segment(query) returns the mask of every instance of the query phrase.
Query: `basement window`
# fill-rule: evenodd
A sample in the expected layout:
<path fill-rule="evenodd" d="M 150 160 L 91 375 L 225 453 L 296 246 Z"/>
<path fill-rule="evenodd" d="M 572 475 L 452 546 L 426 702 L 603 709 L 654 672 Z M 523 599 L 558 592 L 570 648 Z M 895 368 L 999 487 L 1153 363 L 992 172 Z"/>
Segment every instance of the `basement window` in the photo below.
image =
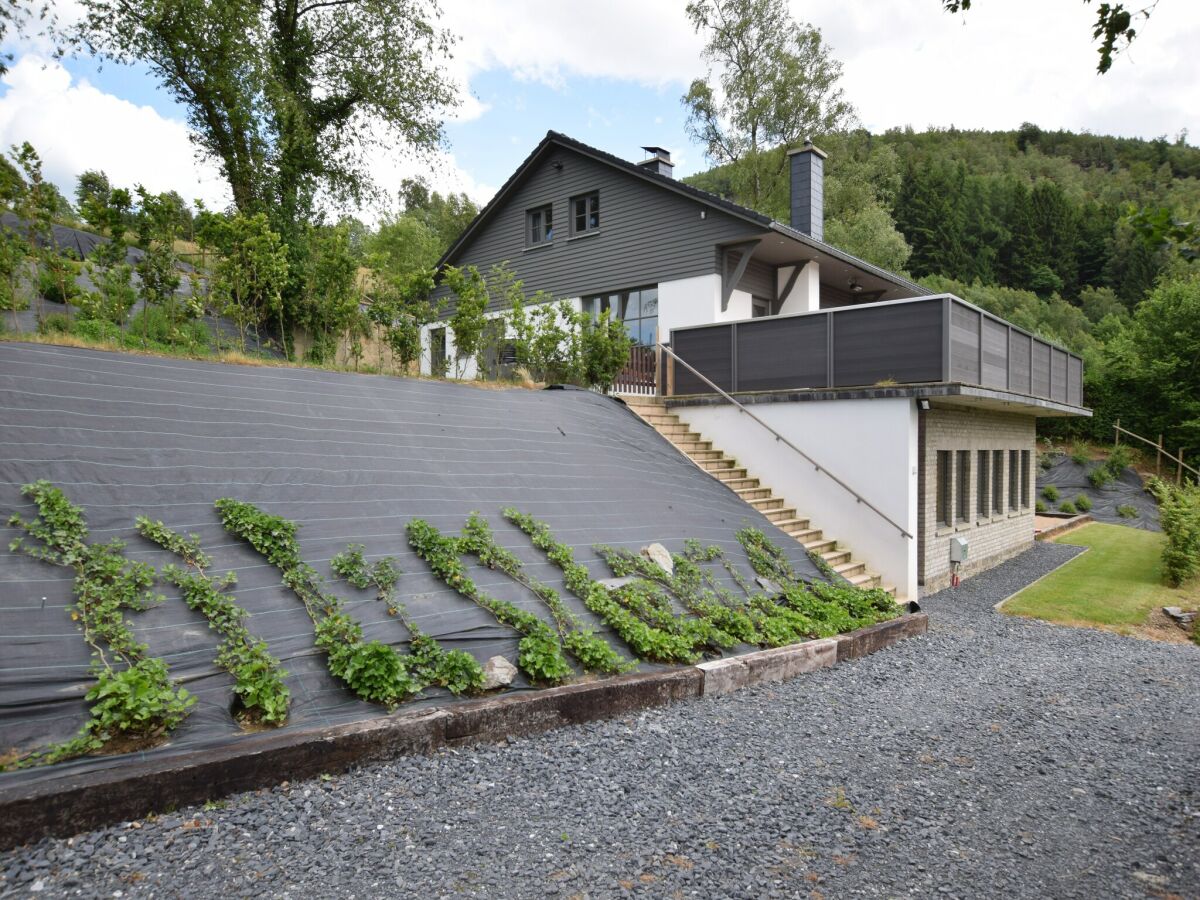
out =
<path fill-rule="evenodd" d="M 952 456 L 951 451 L 939 451 L 937 453 L 937 462 L 936 481 L 937 487 L 936 510 L 936 519 L 938 527 L 947 527 L 952 519 L 951 497 L 952 493 Z"/>
<path fill-rule="evenodd" d="M 1003 514 L 1004 509 L 1004 492 L 1003 469 L 1004 451 L 996 449 L 993 453 L 992 484 L 992 506 L 991 511 L 993 515 Z"/>
<path fill-rule="evenodd" d="M 956 480 L 957 520 L 964 523 L 970 522 L 970 450 L 965 450 L 957 450 Z"/>
<path fill-rule="evenodd" d="M 1009 507 L 1010 511 L 1017 511 L 1020 505 L 1019 498 L 1019 469 L 1020 463 L 1018 450 L 1009 450 Z"/>
<path fill-rule="evenodd" d="M 599 201 L 598 192 L 591 193 L 574 197 L 570 200 L 572 231 L 573 235 L 583 234 L 599 228 Z"/>
<path fill-rule="evenodd" d="M 550 242 L 553 238 L 553 205 L 547 204 L 527 211 L 526 216 L 526 232 L 527 246 L 535 246 Z"/>
<path fill-rule="evenodd" d="M 1020 468 L 1020 507 L 1024 509 L 1028 508 L 1030 504 L 1030 479 L 1031 451 L 1026 450 L 1021 451 Z"/>
<path fill-rule="evenodd" d="M 977 516 L 981 519 L 987 519 L 990 509 L 989 505 L 991 497 L 989 478 L 990 474 L 990 452 L 986 450 L 979 450 L 977 454 Z"/>

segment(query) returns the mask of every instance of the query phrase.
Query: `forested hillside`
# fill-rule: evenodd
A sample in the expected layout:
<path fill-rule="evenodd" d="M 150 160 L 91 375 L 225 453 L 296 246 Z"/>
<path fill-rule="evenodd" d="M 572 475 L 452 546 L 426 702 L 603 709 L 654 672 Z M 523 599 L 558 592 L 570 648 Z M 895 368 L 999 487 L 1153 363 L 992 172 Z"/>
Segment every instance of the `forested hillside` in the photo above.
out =
<path fill-rule="evenodd" d="M 1181 138 L 1147 140 L 1046 131 L 1028 123 L 1015 132 L 894 129 L 876 136 L 863 131 L 829 135 L 816 141 L 826 152 L 826 241 L 872 262 L 913 276 L 932 290 L 952 292 L 1086 355 L 1088 402 L 1098 413 L 1088 428 L 1096 438 L 1108 437 L 1114 417 L 1176 444 L 1200 444 L 1194 353 L 1200 346 L 1200 289 L 1194 242 L 1172 243 L 1159 232 L 1136 225 L 1139 211 L 1183 223 L 1200 220 L 1200 150 Z M 761 210 L 784 222 L 788 220 L 788 177 L 784 149 L 775 148 L 772 161 L 758 169 L 772 174 L 759 193 Z M 736 165 L 719 167 L 687 179 L 690 184 L 745 202 Z"/>

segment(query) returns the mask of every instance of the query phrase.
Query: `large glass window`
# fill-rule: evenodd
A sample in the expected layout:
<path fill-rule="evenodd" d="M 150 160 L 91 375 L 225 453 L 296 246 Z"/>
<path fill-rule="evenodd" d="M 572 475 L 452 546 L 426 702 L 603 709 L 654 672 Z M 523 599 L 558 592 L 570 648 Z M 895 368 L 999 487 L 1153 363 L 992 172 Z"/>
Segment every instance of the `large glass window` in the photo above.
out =
<path fill-rule="evenodd" d="M 553 238 L 553 210 L 550 204 L 526 211 L 527 223 L 527 242 L 530 246 L 550 242 Z"/>
<path fill-rule="evenodd" d="M 638 344 L 644 346 L 653 346 L 657 340 L 658 314 L 658 301 L 657 286 L 634 289 L 616 293 L 597 295 L 583 298 L 581 307 L 595 319 L 607 309 L 613 318 L 623 323 L 629 336 Z"/>
<path fill-rule="evenodd" d="M 989 482 L 990 468 L 990 452 L 986 450 L 979 450 L 977 454 L 977 514 L 980 519 L 988 518 L 989 512 L 989 506 L 991 495 Z"/>
<path fill-rule="evenodd" d="M 1023 450 L 1021 452 L 1020 505 L 1022 509 L 1030 507 L 1030 487 L 1031 451 Z"/>
<path fill-rule="evenodd" d="M 571 212 L 572 234 L 581 234 L 599 227 L 599 200 L 598 191 L 574 197 L 570 201 Z"/>

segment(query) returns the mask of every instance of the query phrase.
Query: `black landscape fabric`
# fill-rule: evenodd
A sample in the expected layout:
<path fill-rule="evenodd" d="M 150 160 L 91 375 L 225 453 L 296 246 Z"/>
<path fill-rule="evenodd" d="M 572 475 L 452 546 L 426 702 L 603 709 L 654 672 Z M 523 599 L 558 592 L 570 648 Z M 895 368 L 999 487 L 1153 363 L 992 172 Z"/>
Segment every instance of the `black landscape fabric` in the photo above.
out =
<path fill-rule="evenodd" d="M 1048 485 L 1054 485 L 1060 494 L 1056 502 L 1043 501 L 1052 510 L 1067 499 L 1074 503 L 1079 495 L 1086 495 L 1093 505 L 1088 512 L 1096 521 L 1129 526 L 1152 531 L 1161 531 L 1157 504 L 1151 495 L 1146 491 L 1141 478 L 1133 468 L 1126 468 L 1118 479 L 1111 481 L 1102 488 L 1095 488 L 1087 476 L 1101 463 L 1094 461 L 1082 466 L 1064 455 L 1047 469 L 1040 470 L 1037 479 L 1038 497 L 1042 499 L 1042 489 Z M 1121 516 L 1116 510 L 1122 506 L 1137 512 L 1133 517 Z"/>
<path fill-rule="evenodd" d="M 46 478 L 85 509 L 93 540 L 124 539 L 129 557 L 161 567 L 173 558 L 135 534 L 134 517 L 144 514 L 184 533 L 196 533 L 215 562 L 211 572 L 237 571 L 236 602 L 251 613 L 247 625 L 284 662 L 293 699 L 289 728 L 347 722 L 387 714 L 353 697 L 328 674 L 302 603 L 281 584 L 279 573 L 221 527 L 212 503 L 223 496 L 236 498 L 300 523 L 304 559 L 328 576 L 330 558 L 350 542 L 365 544 L 368 558 L 394 555 L 403 569 L 398 595 L 420 626 L 450 649 L 465 649 L 482 661 L 498 654 L 516 661 L 517 634 L 434 578 L 406 544 L 405 524 L 417 517 L 455 535 L 472 511 L 479 511 L 535 577 L 561 589 L 560 572 L 499 514 L 510 505 L 544 520 L 598 579 L 612 575 L 590 548 L 599 542 L 635 550 L 655 540 L 678 552 L 689 537 L 720 546 L 747 575 L 751 573 L 734 532 L 748 524 L 772 534 L 804 577 L 820 578 L 801 547 L 697 467 L 616 400 L 580 390 L 495 390 L 443 382 L 151 358 L 43 345 L 0 343 L 0 513 L 32 517 L 35 508 L 20 495 L 20 485 Z M 85 721 L 89 654 L 66 608 L 71 601 L 71 571 L 7 550 L 19 530 L 4 524 L 0 554 L 0 750 L 27 749 L 71 737 Z M 127 616 L 152 655 L 163 657 L 200 702 L 167 744 L 141 756 L 163 756 L 236 740 L 240 732 L 230 713 L 231 679 L 213 665 L 217 635 L 164 582 L 165 603 Z M 409 634 L 370 593 L 330 581 L 368 636 L 405 649 Z M 482 589 L 548 618 L 537 599 L 499 573 L 473 566 L 468 574 Z M 97 757 L 0 776 L 0 788 L 9 783 L 125 764 L 129 757 Z M 563 589 L 571 606 L 626 655 L 629 650 Z M 433 689 L 402 708 L 452 701 L 444 691 Z"/>

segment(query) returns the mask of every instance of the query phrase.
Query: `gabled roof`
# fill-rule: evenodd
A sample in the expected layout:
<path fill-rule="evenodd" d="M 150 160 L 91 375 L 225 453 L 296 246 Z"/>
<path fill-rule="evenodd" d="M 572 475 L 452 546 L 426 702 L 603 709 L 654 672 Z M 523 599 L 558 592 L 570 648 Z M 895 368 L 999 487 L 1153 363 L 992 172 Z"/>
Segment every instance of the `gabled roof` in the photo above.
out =
<path fill-rule="evenodd" d="M 850 265 L 920 294 L 931 293 L 928 289 L 901 276 L 867 262 L 756 211 L 668 176 L 663 175 L 576 140 L 564 134 L 550 130 L 438 261 L 437 268 L 451 263 L 457 253 L 503 203 L 507 197 L 548 150 L 555 146 L 566 148 L 627 173 L 631 176 L 697 201 L 739 219 L 776 232 Z"/>

